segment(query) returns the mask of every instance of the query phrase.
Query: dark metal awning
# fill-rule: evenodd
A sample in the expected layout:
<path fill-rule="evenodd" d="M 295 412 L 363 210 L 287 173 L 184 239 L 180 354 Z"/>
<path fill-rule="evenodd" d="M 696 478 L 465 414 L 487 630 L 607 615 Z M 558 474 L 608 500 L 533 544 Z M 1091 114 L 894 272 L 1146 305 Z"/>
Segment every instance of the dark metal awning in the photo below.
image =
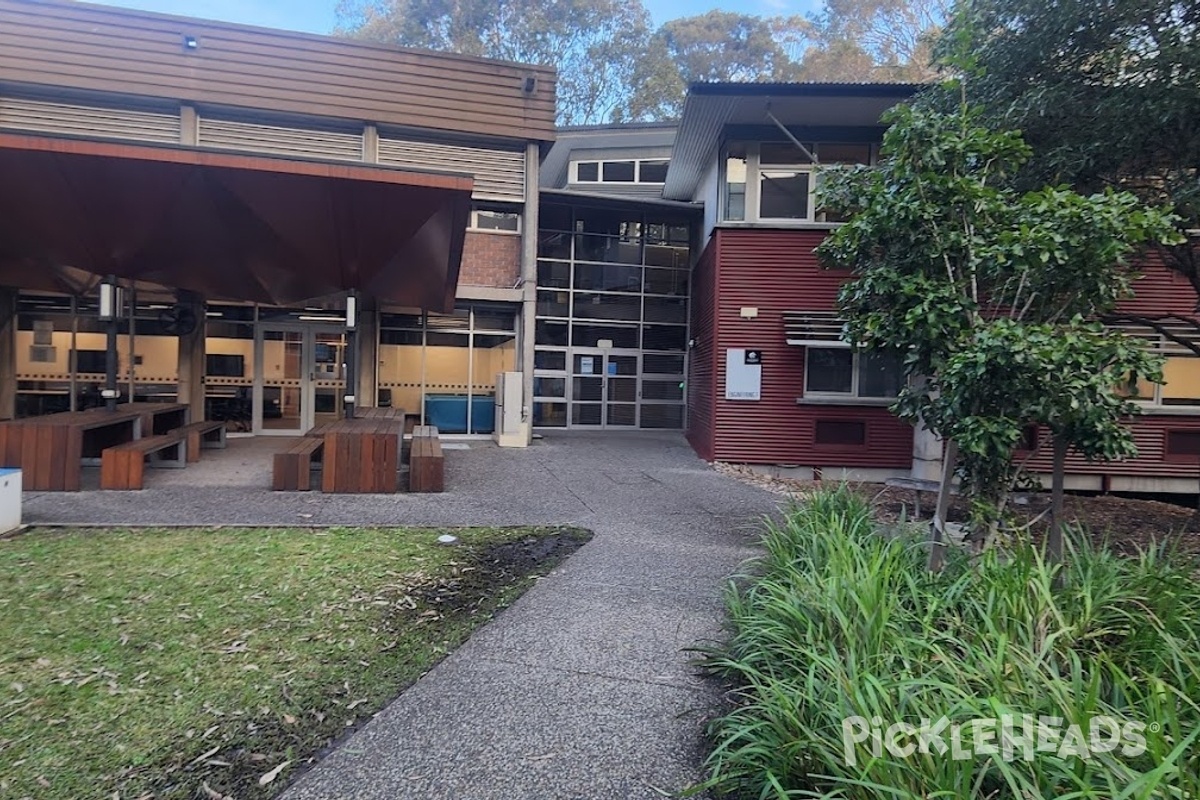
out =
<path fill-rule="evenodd" d="M 0 133 L 0 285 L 59 290 L 67 273 L 107 274 L 198 292 L 206 297 L 280 304 L 294 303 L 353 289 L 368 293 L 387 303 L 447 312 L 453 307 L 473 182 L 468 176 L 389 169 L 372 165 L 295 160 L 200 150 Z"/>

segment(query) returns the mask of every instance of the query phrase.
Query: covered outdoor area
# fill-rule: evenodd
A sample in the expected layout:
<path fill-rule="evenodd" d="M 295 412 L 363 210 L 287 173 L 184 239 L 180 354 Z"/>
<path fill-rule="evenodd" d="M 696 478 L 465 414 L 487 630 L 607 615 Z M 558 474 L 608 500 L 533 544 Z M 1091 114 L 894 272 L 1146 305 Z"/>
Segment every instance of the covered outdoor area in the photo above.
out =
<path fill-rule="evenodd" d="M 452 312 L 473 181 L 465 176 L 362 165 L 229 154 L 184 147 L 135 145 L 0 133 L 0 305 L 0 417 L 2 466 L 23 468 L 30 490 L 86 489 L 82 467 L 98 465 L 103 488 L 141 488 L 143 459 L 182 467 L 198 461 L 202 434 L 225 445 L 225 434 L 282 415 L 290 380 L 269 404 L 258 372 L 252 410 L 238 385 L 224 403 L 216 404 L 207 384 L 243 356 L 206 352 L 208 320 L 215 300 L 237 318 L 239 309 L 282 308 L 274 329 L 254 327 L 254 363 L 270 358 L 310 391 L 324 381 L 324 406 L 306 400 L 306 416 L 281 434 L 318 432 L 307 453 L 315 465 L 323 449 L 327 491 L 396 491 L 406 412 L 377 394 L 378 310 L 385 304 L 424 313 Z M 133 349 L 139 297 L 157 311 L 156 343 L 176 365 L 173 385 L 140 392 L 134 370 L 156 368 Z M 29 342 L 18 352 L 18 307 L 39 292 L 45 303 L 66 305 L 71 331 L 55 331 L 53 322 L 35 322 Z M 18 364 L 64 361 L 69 386 L 50 386 L 18 371 Z M 378 475 L 330 469 L 337 463 L 385 464 Z M 176 413 L 171 426 L 155 424 L 158 410 Z M 111 466 L 128 451 L 130 472 Z M 69 335 L 69 346 L 58 350 L 58 333 Z M 90 337 L 91 349 L 79 347 L 81 334 Z"/>

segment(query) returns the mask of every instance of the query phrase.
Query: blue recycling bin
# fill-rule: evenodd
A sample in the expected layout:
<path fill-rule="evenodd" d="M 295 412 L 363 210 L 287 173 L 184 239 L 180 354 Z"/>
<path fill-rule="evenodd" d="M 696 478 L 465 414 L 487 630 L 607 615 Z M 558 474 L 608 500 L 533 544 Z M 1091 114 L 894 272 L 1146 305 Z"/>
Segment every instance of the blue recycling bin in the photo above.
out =
<path fill-rule="evenodd" d="M 425 419 L 427 424 L 437 427 L 440 433 L 467 433 L 468 399 L 470 403 L 472 420 L 471 433 L 486 434 L 494 431 L 495 400 L 493 395 L 480 395 L 469 398 L 465 395 L 447 394 L 430 394 L 425 397 Z"/>

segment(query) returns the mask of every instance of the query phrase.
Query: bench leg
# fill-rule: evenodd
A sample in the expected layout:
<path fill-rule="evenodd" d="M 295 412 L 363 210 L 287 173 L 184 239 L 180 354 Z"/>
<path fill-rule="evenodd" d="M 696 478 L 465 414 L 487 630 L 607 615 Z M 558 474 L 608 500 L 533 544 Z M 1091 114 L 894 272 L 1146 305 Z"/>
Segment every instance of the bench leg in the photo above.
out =
<path fill-rule="evenodd" d="M 273 460 L 273 476 L 272 487 L 274 491 L 290 491 L 297 489 L 296 482 L 297 469 L 294 461 L 298 460 L 293 453 L 276 453 Z"/>
<path fill-rule="evenodd" d="M 186 438 L 162 449 L 150 456 L 152 466 L 177 469 L 185 468 L 189 460 L 188 455 L 188 444 Z"/>
<path fill-rule="evenodd" d="M 296 458 L 296 473 L 295 477 L 296 489 L 300 491 L 311 491 L 311 472 L 314 459 L 312 454 Z"/>

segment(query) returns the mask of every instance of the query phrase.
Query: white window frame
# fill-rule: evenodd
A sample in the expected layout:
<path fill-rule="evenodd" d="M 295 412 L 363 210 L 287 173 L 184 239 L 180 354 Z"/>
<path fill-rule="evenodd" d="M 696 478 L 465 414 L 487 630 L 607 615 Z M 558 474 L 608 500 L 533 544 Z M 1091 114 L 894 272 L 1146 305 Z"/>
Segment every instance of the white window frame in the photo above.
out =
<path fill-rule="evenodd" d="M 762 223 L 778 225 L 840 224 L 824 222 L 817 208 L 816 195 L 820 165 L 807 162 L 761 165 L 761 141 L 738 141 L 726 143 L 721 149 L 719 195 L 719 214 L 720 224 L 727 225 Z M 805 217 L 765 217 L 760 214 L 763 172 L 803 172 L 809 174 L 808 199 Z M 744 201 L 744 220 L 728 219 L 729 210 L 727 206 L 729 144 L 745 145 L 746 177 Z M 854 143 L 830 142 L 827 144 L 865 144 L 869 147 L 870 162 L 874 163 L 876 155 L 876 145 L 869 143 Z M 816 154 L 820 158 L 820 143 L 807 143 Z"/>
<path fill-rule="evenodd" d="M 1140 395 L 1135 397 L 1131 396 L 1126 398 L 1144 408 L 1147 413 L 1182 415 L 1200 415 L 1200 403 L 1193 404 L 1179 403 L 1163 403 L 1163 393 L 1166 383 L 1153 383 L 1153 396 Z M 1169 350 L 1169 343 L 1160 335 L 1157 346 L 1150 345 L 1151 351 L 1161 356 L 1164 360 L 1164 369 L 1166 360 L 1171 359 L 1187 359 L 1191 358 L 1200 361 L 1200 357 Z"/>
<path fill-rule="evenodd" d="M 894 395 L 889 397 L 863 396 L 859 394 L 860 387 L 861 351 L 846 344 L 824 343 L 814 343 L 805 346 L 803 400 L 808 402 L 865 405 L 890 405 L 897 399 Z M 808 387 L 810 373 L 810 356 L 813 349 L 841 349 L 850 350 L 852 354 L 851 388 L 849 392 L 811 391 Z"/>
<path fill-rule="evenodd" d="M 625 186 L 640 185 L 660 186 L 664 185 L 664 181 L 645 181 L 641 179 L 642 164 L 646 162 L 665 162 L 669 164 L 670 159 L 666 157 L 654 157 L 650 158 L 622 158 L 600 159 L 581 159 L 571 161 L 569 169 L 569 183 L 608 185 L 621 185 Z M 603 179 L 604 165 L 611 163 L 626 163 L 631 161 L 634 166 L 634 181 L 607 181 Z M 597 180 L 580 180 L 578 173 L 578 167 L 582 164 L 597 164 Z"/>
<path fill-rule="evenodd" d="M 514 235 L 521 235 L 523 224 L 522 215 L 519 211 L 480 206 L 471 208 L 467 230 L 491 234 Z M 479 227 L 479 221 L 480 214 L 502 214 L 514 216 L 517 224 L 516 230 L 509 230 L 485 227 Z"/>

